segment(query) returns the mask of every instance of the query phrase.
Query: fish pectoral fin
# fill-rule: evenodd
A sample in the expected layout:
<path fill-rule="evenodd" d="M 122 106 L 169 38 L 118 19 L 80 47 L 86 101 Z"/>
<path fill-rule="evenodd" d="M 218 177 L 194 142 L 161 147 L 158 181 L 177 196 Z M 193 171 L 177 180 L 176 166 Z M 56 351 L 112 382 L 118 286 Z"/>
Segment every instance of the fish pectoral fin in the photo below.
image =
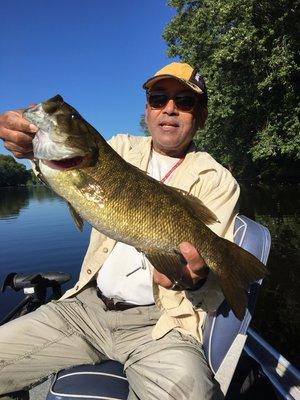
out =
<path fill-rule="evenodd" d="M 157 253 L 159 252 L 144 253 L 147 258 L 155 269 L 161 273 L 167 276 L 170 280 L 175 281 L 179 281 L 182 277 L 182 269 L 183 265 L 181 253 L 174 250 L 174 253 Z"/>
<path fill-rule="evenodd" d="M 48 187 L 49 188 L 50 188 L 49 184 L 47 182 L 41 172 L 39 165 L 39 160 L 36 158 L 33 159 L 33 163 L 34 165 L 33 170 L 35 174 L 38 179 L 43 185 Z"/>
<path fill-rule="evenodd" d="M 84 222 L 80 215 L 77 212 L 72 205 L 68 202 L 67 203 L 68 207 L 71 215 L 74 221 L 76 226 L 81 233 L 83 230 Z"/>
<path fill-rule="evenodd" d="M 203 223 L 207 224 L 211 224 L 215 222 L 220 222 L 215 214 L 205 206 L 203 202 L 198 198 L 181 189 L 177 188 L 172 188 L 185 197 L 189 204 L 190 208 L 192 208 L 195 214 Z"/>

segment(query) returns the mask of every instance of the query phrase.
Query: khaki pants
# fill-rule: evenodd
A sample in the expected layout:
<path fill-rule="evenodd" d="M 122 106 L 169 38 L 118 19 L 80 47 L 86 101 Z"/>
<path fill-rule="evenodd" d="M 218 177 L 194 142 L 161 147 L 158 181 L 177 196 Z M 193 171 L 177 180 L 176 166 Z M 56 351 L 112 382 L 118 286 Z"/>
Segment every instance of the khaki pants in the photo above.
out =
<path fill-rule="evenodd" d="M 34 386 L 52 373 L 74 365 L 98 363 L 105 359 L 113 359 L 125 364 L 125 370 L 130 386 L 129 400 L 165 399 L 190 400 L 222 399 L 222 396 L 218 385 L 214 380 L 206 361 L 200 344 L 192 336 L 184 336 L 176 331 L 172 331 L 156 342 L 151 337 L 151 331 L 160 314 L 156 306 L 138 307 L 122 311 L 107 311 L 103 303 L 97 296 L 95 288 L 90 287 L 81 292 L 77 297 L 61 301 L 52 302 L 39 308 L 37 311 L 12 321 L 0 327 L 0 398 L 10 398 L 9 393 Z"/>

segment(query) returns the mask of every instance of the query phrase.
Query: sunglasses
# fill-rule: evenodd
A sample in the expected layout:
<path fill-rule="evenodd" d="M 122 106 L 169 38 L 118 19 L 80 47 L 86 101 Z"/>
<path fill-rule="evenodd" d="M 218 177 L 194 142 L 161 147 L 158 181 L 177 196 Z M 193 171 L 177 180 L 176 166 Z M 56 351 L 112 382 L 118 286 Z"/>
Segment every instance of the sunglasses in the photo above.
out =
<path fill-rule="evenodd" d="M 185 95 L 168 96 L 167 94 L 159 93 L 153 93 L 149 92 L 148 94 L 147 92 L 147 100 L 149 105 L 153 108 L 159 109 L 164 107 L 168 102 L 171 98 L 173 100 L 175 104 L 177 109 L 179 110 L 188 112 L 193 110 L 197 101 L 197 99 L 195 96 Z"/>

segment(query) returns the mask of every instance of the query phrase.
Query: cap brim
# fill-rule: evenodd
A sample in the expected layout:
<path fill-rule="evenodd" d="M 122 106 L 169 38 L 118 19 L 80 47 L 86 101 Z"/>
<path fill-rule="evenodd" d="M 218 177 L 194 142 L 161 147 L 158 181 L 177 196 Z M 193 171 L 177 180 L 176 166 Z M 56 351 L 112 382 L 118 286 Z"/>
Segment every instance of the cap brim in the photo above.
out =
<path fill-rule="evenodd" d="M 143 89 L 151 89 L 152 86 L 159 81 L 165 79 L 174 79 L 180 82 L 198 94 L 202 94 L 203 92 L 200 87 L 199 87 L 191 82 L 189 82 L 185 80 L 174 76 L 175 75 L 163 74 L 165 75 L 161 75 L 153 77 L 147 80 L 143 85 Z"/>

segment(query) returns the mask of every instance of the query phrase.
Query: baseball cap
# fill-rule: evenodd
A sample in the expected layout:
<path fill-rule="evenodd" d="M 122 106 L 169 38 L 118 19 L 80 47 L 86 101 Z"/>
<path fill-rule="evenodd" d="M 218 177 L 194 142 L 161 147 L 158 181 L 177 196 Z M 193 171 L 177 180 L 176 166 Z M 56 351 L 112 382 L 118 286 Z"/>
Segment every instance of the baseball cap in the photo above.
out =
<path fill-rule="evenodd" d="M 207 103 L 207 91 L 205 83 L 203 78 L 198 71 L 186 63 L 173 62 L 163 67 L 163 68 L 156 72 L 154 76 L 150 78 L 142 85 L 145 90 L 150 90 L 153 85 L 160 80 L 170 78 L 175 79 L 182 83 L 195 92 L 203 97 L 203 102 L 206 107 Z"/>

